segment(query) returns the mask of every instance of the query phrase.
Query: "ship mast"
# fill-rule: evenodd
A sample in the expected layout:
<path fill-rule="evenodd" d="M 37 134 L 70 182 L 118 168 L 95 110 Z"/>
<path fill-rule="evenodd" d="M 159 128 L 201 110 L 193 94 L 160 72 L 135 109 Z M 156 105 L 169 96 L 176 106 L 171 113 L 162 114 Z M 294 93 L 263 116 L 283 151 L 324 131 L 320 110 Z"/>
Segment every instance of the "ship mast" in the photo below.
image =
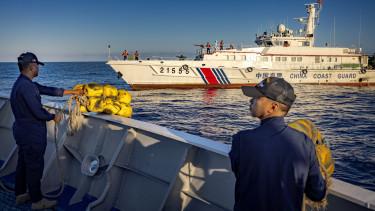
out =
<path fill-rule="evenodd" d="M 305 36 L 309 38 L 312 47 L 314 44 L 314 34 L 316 26 L 319 24 L 319 14 L 322 7 L 322 1 L 318 0 L 317 3 L 307 4 L 306 3 L 306 7 L 308 15 L 307 20 L 304 18 L 300 18 L 303 19 L 299 22 L 304 22 L 306 23 L 305 30 Z"/>

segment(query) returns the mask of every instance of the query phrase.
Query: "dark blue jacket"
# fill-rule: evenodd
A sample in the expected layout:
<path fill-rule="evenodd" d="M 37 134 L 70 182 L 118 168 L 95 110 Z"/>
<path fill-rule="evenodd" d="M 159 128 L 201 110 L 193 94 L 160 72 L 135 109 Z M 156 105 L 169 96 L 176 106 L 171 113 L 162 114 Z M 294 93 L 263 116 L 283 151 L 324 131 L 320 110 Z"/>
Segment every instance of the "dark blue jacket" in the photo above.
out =
<path fill-rule="evenodd" d="M 54 120 L 54 114 L 51 114 L 42 107 L 41 100 L 41 95 L 59 96 L 63 96 L 64 89 L 44 86 L 32 81 L 24 75 L 20 74 L 20 75 L 14 84 L 12 89 L 10 98 L 11 106 L 15 119 L 13 126 L 13 134 L 17 144 L 31 144 L 28 142 L 41 143 L 46 144 L 46 121 Z"/>
<path fill-rule="evenodd" d="M 306 135 L 291 128 L 286 125 L 283 117 L 274 117 L 263 120 L 260 126 L 255 129 L 241 131 L 233 136 L 232 148 L 229 154 L 230 156 L 232 168 L 236 178 L 235 191 L 235 203 L 234 210 L 275 211 L 285 210 L 286 211 L 300 211 L 302 207 L 303 193 L 313 200 L 320 201 L 324 196 L 326 191 L 325 182 L 320 172 L 318 162 L 316 157 L 314 144 Z"/>

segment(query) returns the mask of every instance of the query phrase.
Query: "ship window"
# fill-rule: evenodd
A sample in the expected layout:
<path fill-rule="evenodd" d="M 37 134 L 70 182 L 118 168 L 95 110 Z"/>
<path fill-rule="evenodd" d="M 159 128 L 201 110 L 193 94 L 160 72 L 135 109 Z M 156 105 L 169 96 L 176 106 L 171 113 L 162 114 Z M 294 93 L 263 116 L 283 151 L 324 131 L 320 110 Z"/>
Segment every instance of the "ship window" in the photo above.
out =
<path fill-rule="evenodd" d="M 328 57 L 328 62 L 332 62 L 332 58 L 330 57 Z"/>
<path fill-rule="evenodd" d="M 282 61 L 285 62 L 287 61 L 287 57 L 282 57 Z"/>
<path fill-rule="evenodd" d="M 305 47 L 306 46 L 310 46 L 310 42 L 307 41 L 303 43 Z"/>
<path fill-rule="evenodd" d="M 297 61 L 300 62 L 302 62 L 302 57 L 297 57 Z"/>
<path fill-rule="evenodd" d="M 280 62 L 281 61 L 280 57 L 276 57 L 275 60 L 275 61 Z"/>
<path fill-rule="evenodd" d="M 291 57 L 291 61 L 294 62 L 296 62 L 296 57 Z"/>
<path fill-rule="evenodd" d="M 246 60 L 246 56 L 244 55 L 241 56 L 242 60 Z"/>
<path fill-rule="evenodd" d="M 233 55 L 227 55 L 227 60 L 235 60 L 235 56 Z"/>
<path fill-rule="evenodd" d="M 338 60 L 336 56 L 335 61 L 336 63 Z"/>
<path fill-rule="evenodd" d="M 261 57 L 261 61 L 266 62 L 268 62 L 268 57 Z"/>
<path fill-rule="evenodd" d="M 315 63 L 320 63 L 320 56 L 315 56 Z"/>

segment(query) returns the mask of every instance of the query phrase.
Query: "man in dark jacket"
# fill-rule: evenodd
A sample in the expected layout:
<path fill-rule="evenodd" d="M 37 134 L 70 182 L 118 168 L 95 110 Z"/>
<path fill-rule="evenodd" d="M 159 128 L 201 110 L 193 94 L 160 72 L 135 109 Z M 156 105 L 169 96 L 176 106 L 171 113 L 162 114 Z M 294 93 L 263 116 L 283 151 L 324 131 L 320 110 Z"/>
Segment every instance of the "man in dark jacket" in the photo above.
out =
<path fill-rule="evenodd" d="M 325 182 L 320 172 L 314 146 L 312 142 L 306 135 L 291 128 L 284 121 L 284 117 L 288 112 L 294 102 L 296 97 L 292 86 L 283 79 L 279 78 L 271 77 L 265 79 L 254 87 L 242 87 L 242 90 L 245 95 L 251 97 L 250 106 L 251 115 L 261 120 L 260 126 L 254 129 L 241 131 L 233 136 L 232 147 L 230 154 L 232 169 L 236 177 L 235 192 L 235 201 L 234 210 L 277 211 L 283 210 L 288 211 L 297 211 L 302 209 L 303 196 L 304 192 L 311 200 L 318 201 L 322 200 L 325 196 L 326 190 Z"/>
<path fill-rule="evenodd" d="M 21 73 L 12 88 L 10 100 L 12 109 L 15 119 L 13 126 L 13 135 L 18 146 L 18 161 L 16 171 L 16 182 L 15 186 L 16 204 L 23 204 L 31 199 L 32 203 L 32 209 L 44 209 L 56 206 L 56 201 L 48 200 L 42 197 L 40 186 L 40 181 L 43 175 L 44 163 L 44 155 L 47 143 L 47 136 L 46 121 L 54 120 L 58 124 L 62 118 L 62 114 L 51 114 L 42 107 L 40 95 L 61 96 L 65 94 L 80 94 L 80 92 L 76 91 L 44 86 L 32 81 L 32 79 L 38 76 L 39 70 L 39 65 L 43 65 L 32 52 L 22 53 L 18 58 L 18 65 Z M 28 189 L 28 194 L 25 190 Z"/>

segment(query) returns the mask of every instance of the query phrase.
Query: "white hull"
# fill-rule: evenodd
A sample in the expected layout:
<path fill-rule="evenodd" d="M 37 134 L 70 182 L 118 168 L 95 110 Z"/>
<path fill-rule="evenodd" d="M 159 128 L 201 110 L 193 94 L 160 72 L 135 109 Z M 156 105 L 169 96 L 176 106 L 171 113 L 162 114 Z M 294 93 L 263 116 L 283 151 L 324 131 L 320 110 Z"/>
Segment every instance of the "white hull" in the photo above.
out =
<path fill-rule="evenodd" d="M 147 60 L 139 61 L 112 61 L 107 62 L 116 72 L 120 73 L 121 77 L 134 89 L 161 88 L 237 88 L 246 85 L 253 85 L 270 76 L 281 77 L 293 84 L 316 84 L 339 85 L 347 85 L 364 86 L 375 85 L 375 70 L 368 70 L 364 73 L 359 69 L 333 69 L 327 70 L 317 68 L 315 69 L 274 69 L 266 67 L 260 68 L 253 68 L 241 67 L 239 63 L 237 67 L 226 67 L 225 62 L 221 62 L 222 66 L 217 65 L 216 61 L 151 61 Z"/>

